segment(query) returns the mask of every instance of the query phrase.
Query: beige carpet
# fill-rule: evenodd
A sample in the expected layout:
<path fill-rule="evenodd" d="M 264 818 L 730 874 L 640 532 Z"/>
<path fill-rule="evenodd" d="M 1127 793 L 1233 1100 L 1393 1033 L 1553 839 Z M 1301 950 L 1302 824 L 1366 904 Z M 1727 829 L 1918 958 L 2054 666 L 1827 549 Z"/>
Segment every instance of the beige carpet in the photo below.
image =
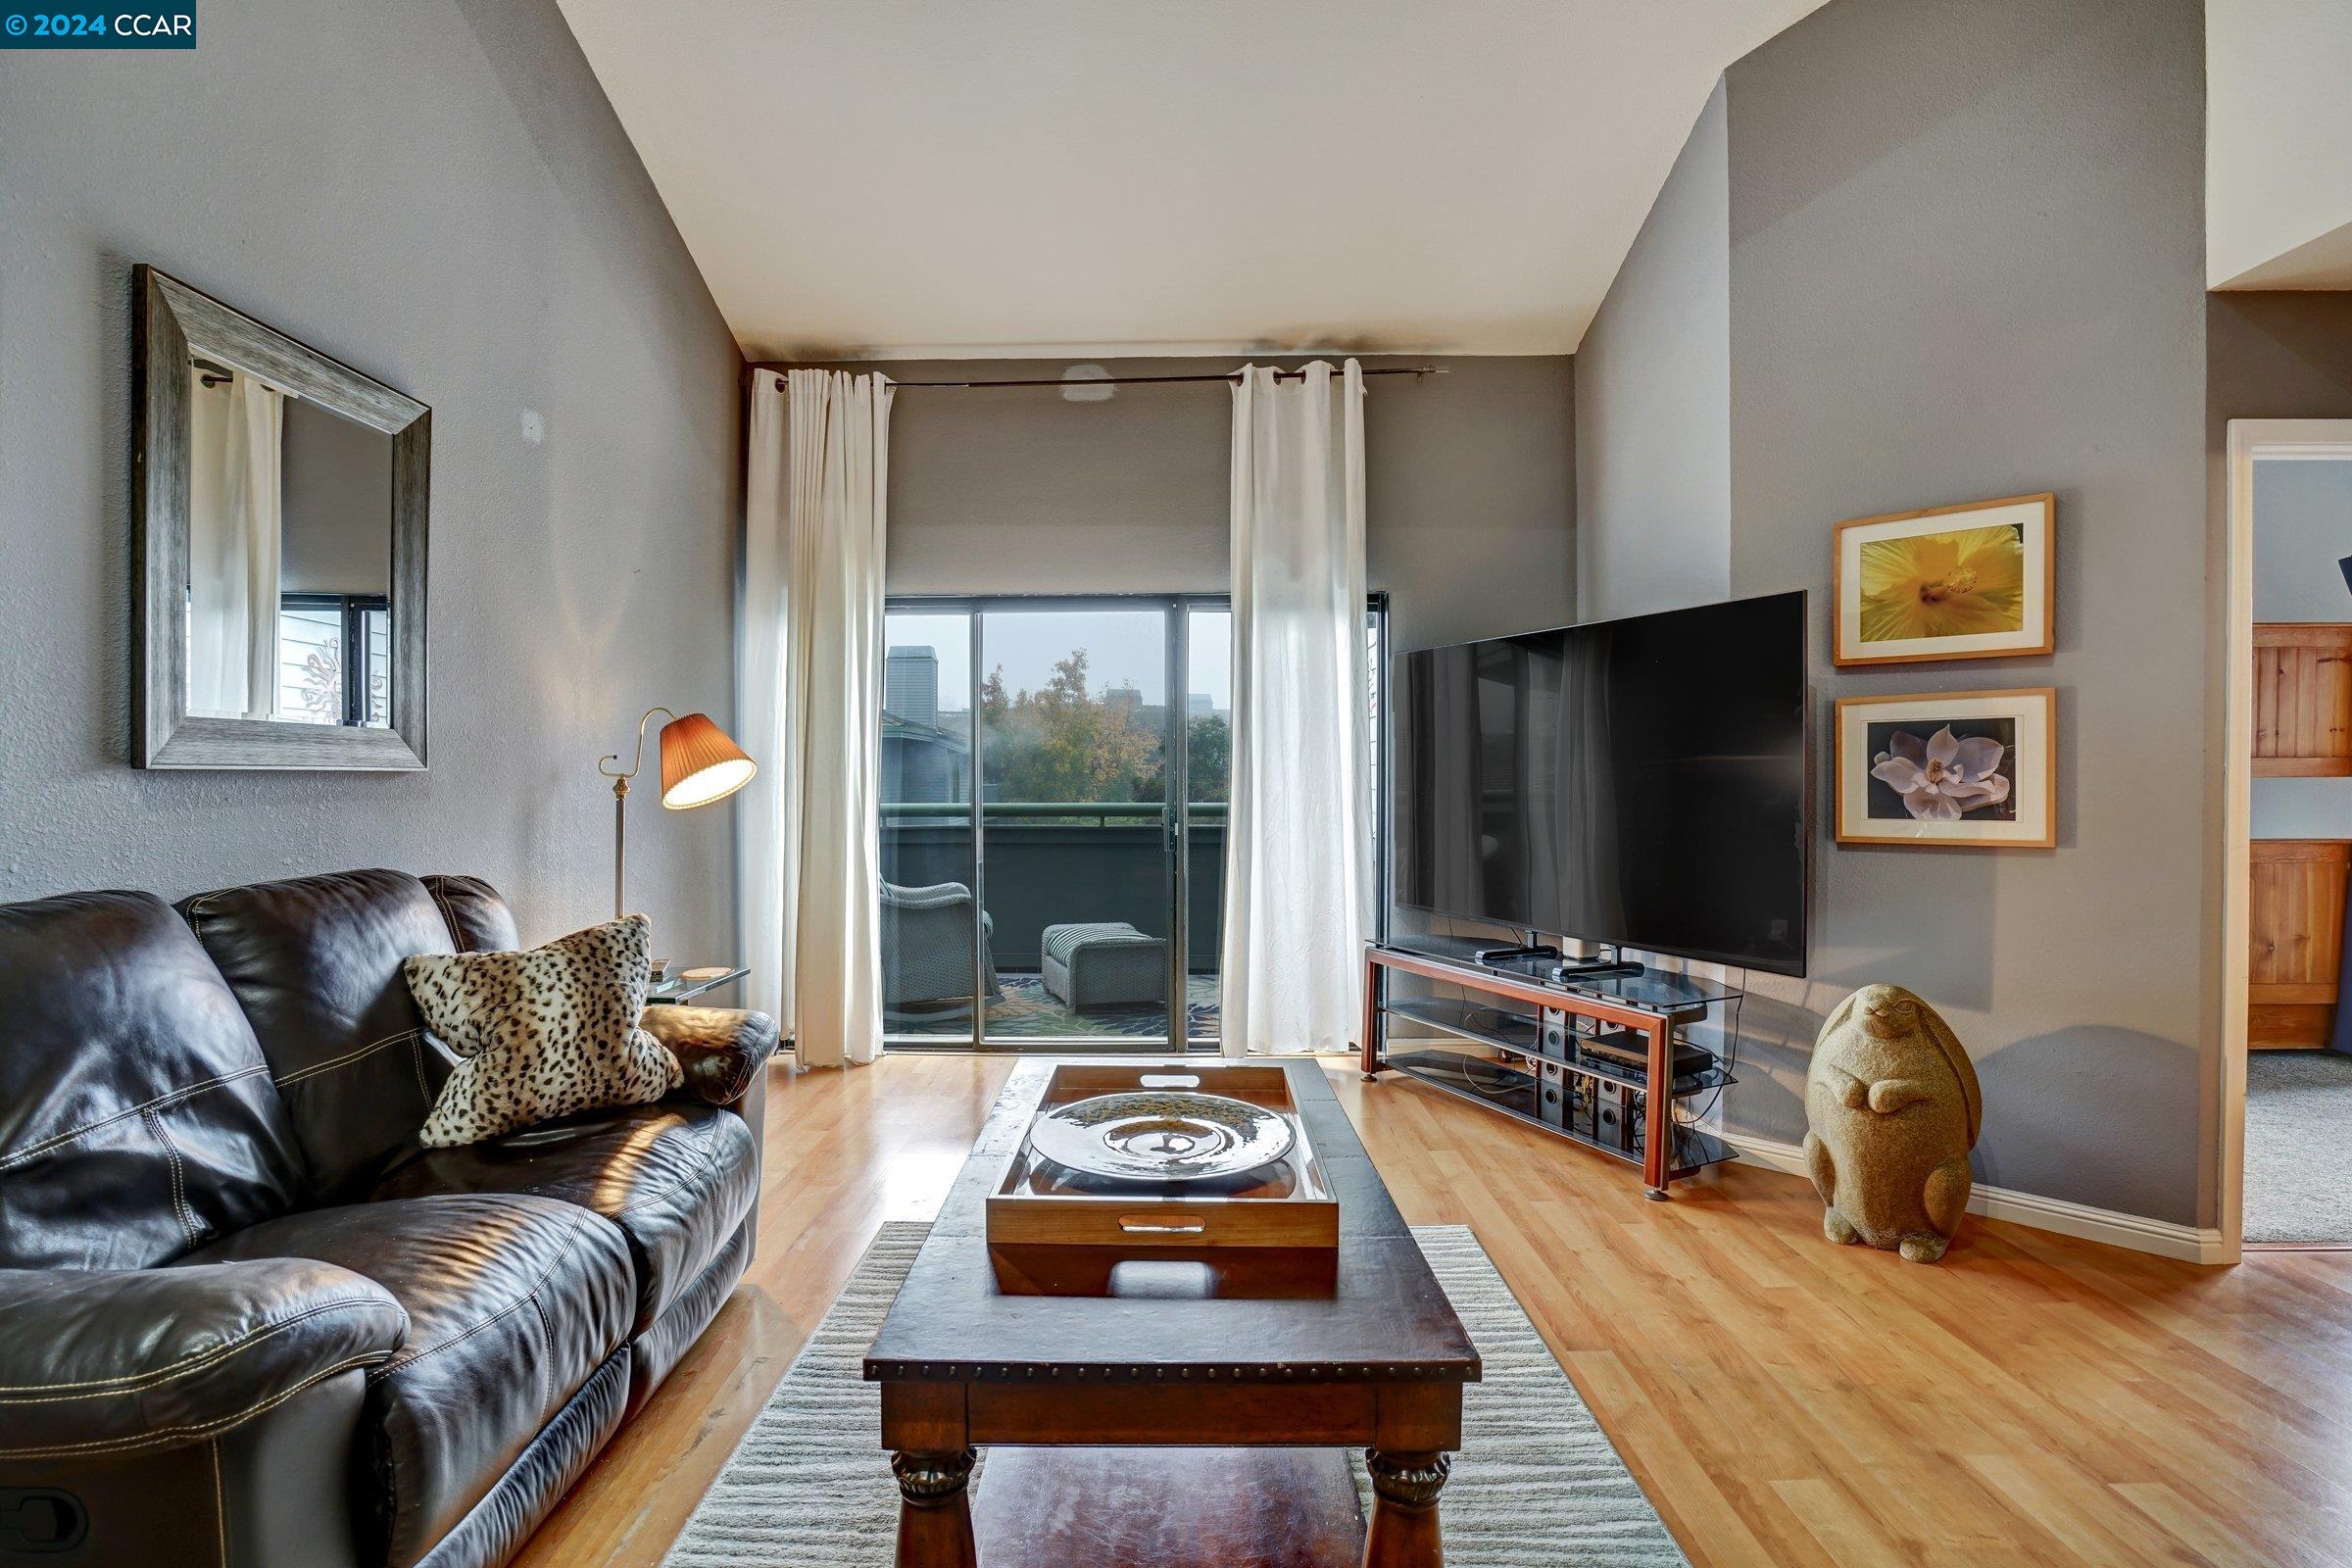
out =
<path fill-rule="evenodd" d="M 1441 1504 L 1448 1568 L 1686 1568 L 1684 1556 L 1468 1228 L 1416 1227 L 1415 1236 L 1481 1352 L 1485 1380 L 1465 1391 L 1465 1438 Z M 665 1568 L 887 1568 L 894 1556 L 897 1491 L 879 1441 L 879 1387 L 861 1380 L 861 1360 L 929 1227 L 887 1224 L 665 1558 Z M 985 1454 L 976 1487 L 987 1485 Z"/>
<path fill-rule="evenodd" d="M 2248 1054 L 2243 1217 L 2243 1237 L 2246 1242 L 2352 1242 L 2352 1057 L 2324 1051 L 2255 1051 Z"/>

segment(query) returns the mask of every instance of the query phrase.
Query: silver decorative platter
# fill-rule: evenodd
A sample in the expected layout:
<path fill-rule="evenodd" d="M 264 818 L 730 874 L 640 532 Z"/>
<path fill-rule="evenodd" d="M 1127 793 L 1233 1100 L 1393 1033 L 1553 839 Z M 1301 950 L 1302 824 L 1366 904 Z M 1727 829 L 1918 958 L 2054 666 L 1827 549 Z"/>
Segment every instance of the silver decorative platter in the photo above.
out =
<path fill-rule="evenodd" d="M 1102 1095 L 1055 1107 L 1033 1122 L 1030 1139 L 1038 1152 L 1070 1170 L 1102 1178 L 1162 1183 L 1200 1181 L 1253 1171 L 1285 1156 L 1297 1138 L 1293 1124 L 1273 1110 L 1236 1099 L 1203 1093 L 1140 1091 Z"/>

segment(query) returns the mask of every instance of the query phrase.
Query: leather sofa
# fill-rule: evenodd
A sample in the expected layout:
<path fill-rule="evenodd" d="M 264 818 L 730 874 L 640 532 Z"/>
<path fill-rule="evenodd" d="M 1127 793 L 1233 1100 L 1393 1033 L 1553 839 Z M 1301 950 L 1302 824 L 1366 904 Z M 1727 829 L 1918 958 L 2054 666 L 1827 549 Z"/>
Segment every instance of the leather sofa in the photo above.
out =
<path fill-rule="evenodd" d="M 421 1025 L 400 971 L 407 955 L 519 947 L 508 906 L 480 880 L 368 870 L 214 891 L 170 906 L 140 892 L 92 892 L 0 906 L 0 1563 L 301 1565 L 305 1568 L 465 1568 L 506 1562 L 708 1325 L 750 1260 L 759 1182 L 764 1066 L 777 1033 L 762 1013 L 656 1005 L 643 1022 L 681 1057 L 687 1083 L 660 1103 L 573 1116 L 479 1146 L 424 1151 L 414 1136 L 455 1060 Z"/>

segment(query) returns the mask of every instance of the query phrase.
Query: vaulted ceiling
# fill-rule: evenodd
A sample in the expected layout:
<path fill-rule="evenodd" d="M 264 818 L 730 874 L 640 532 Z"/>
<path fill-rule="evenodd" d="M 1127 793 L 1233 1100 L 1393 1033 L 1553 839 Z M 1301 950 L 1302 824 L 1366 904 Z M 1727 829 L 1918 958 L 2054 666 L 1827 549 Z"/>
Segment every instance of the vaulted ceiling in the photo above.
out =
<path fill-rule="evenodd" d="M 1562 353 L 1576 347 L 1720 71 L 1821 0 L 699 0 L 695 5 L 560 1 L 737 337 L 754 359 L 1226 353 L 1296 348 L 1511 354 Z"/>

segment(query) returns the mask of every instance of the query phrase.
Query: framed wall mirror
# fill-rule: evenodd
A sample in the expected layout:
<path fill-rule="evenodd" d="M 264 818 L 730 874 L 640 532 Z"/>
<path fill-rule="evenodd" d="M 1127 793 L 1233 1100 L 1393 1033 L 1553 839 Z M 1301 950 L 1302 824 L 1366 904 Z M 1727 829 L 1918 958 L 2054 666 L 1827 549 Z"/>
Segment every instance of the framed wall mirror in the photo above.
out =
<path fill-rule="evenodd" d="M 138 594 L 133 760 L 145 768 L 416 770 L 426 766 L 427 660 L 426 577 L 430 414 L 426 406 L 263 324 L 147 266 L 135 270 L 134 392 Z"/>

